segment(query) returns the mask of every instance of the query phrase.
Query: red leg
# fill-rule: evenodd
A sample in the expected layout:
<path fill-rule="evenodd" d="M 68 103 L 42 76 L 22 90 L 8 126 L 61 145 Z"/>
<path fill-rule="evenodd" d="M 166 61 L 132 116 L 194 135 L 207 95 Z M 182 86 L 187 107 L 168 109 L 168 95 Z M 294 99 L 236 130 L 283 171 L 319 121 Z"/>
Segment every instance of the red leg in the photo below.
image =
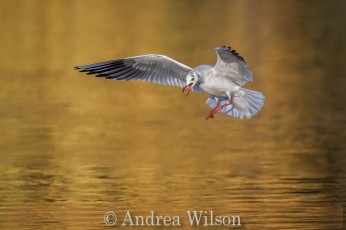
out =
<path fill-rule="evenodd" d="M 225 107 L 234 103 L 233 102 L 231 99 L 229 102 L 221 106 L 219 110 L 220 110 Z"/>
<path fill-rule="evenodd" d="M 217 113 L 218 112 L 225 107 L 234 103 L 233 102 L 231 99 L 229 102 L 221 106 L 220 105 L 219 101 L 216 106 L 209 114 L 206 118 L 206 119 L 210 118 L 214 118 L 213 114 Z"/>
<path fill-rule="evenodd" d="M 206 118 L 206 119 L 210 118 L 214 118 L 213 114 L 216 113 L 221 109 L 220 104 L 218 101 L 216 107 L 212 110 Z"/>

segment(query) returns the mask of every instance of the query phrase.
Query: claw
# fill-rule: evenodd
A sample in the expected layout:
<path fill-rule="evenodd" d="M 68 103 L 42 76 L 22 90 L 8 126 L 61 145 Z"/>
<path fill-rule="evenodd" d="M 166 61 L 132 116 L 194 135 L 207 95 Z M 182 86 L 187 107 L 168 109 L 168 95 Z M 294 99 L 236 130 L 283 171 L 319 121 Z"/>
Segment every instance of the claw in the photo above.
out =
<path fill-rule="evenodd" d="M 215 117 L 212 115 L 218 112 L 224 108 L 225 107 L 234 103 L 233 102 L 231 99 L 229 102 L 223 105 L 220 105 L 219 101 L 216 106 L 209 114 L 206 118 L 206 119 L 213 118 Z"/>
<path fill-rule="evenodd" d="M 214 118 L 213 114 L 217 113 L 221 108 L 220 103 L 217 103 L 216 107 L 212 110 L 206 118 L 206 119 L 213 118 Z"/>
<path fill-rule="evenodd" d="M 206 120 L 210 118 L 214 118 L 213 113 L 209 113 L 211 114 L 207 114 L 209 115 L 205 118 Z"/>

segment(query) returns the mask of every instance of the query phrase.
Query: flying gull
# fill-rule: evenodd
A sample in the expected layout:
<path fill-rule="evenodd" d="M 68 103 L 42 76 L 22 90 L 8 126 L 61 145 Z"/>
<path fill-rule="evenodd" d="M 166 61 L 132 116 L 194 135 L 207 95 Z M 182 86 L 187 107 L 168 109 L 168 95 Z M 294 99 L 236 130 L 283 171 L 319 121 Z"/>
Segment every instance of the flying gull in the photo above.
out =
<path fill-rule="evenodd" d="M 242 88 L 247 82 L 252 81 L 253 76 L 245 61 L 236 51 L 229 47 L 224 46 L 215 48 L 217 56 L 217 62 L 215 66 L 205 65 L 201 65 L 193 69 L 164 55 L 152 54 L 119 59 L 74 67 L 81 72 L 87 72 L 87 74 L 94 74 L 98 77 L 104 77 L 108 79 L 122 80 L 124 81 L 139 80 L 164 85 L 168 85 L 181 87 L 183 92 L 187 90 L 187 96 L 191 90 L 197 92 L 206 92 L 211 96 L 205 101 L 212 109 L 206 118 L 214 118 L 215 113 L 220 112 L 238 118 L 250 118 L 256 114 L 262 107 L 264 103 L 264 95 L 260 92 Z"/>

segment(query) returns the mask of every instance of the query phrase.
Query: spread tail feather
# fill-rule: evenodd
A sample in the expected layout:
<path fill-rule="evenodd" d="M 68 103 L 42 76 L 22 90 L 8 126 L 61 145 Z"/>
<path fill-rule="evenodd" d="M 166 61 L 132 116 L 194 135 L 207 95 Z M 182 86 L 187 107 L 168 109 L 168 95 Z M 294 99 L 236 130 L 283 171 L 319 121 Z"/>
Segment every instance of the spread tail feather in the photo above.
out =
<path fill-rule="evenodd" d="M 264 102 L 264 95 L 260 92 L 246 89 L 242 88 L 242 89 L 236 92 L 233 96 L 232 101 L 233 99 L 233 104 L 224 107 L 220 112 L 234 117 L 241 118 L 245 117 L 249 119 L 253 116 L 259 111 L 260 111 L 263 106 Z M 215 108 L 217 103 L 215 96 L 212 96 L 207 99 L 206 104 L 208 104 L 211 108 Z M 228 103 L 228 98 L 218 98 L 221 105 Z"/>

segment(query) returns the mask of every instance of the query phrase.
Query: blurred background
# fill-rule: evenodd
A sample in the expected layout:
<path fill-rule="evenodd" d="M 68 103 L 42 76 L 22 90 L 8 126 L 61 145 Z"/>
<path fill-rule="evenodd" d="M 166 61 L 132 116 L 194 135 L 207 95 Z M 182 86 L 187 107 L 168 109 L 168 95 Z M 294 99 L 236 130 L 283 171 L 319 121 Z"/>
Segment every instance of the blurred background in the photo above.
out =
<path fill-rule="evenodd" d="M 115 211 L 121 220 L 127 209 L 139 215 L 148 215 L 150 210 L 162 215 L 179 215 L 183 219 L 181 229 L 189 229 L 186 210 L 212 210 L 219 215 L 240 215 L 243 229 L 342 229 L 346 190 L 346 85 L 344 64 L 346 57 L 346 1 L 321 1 L 296 0 L 288 1 L 262 0 L 227 1 L 167 0 L 124 1 L 98 0 L 1 0 L 0 5 L 0 68 L 1 72 L 0 109 L 0 229 L 70 228 L 106 228 L 102 218 L 107 211 Z M 205 103 L 207 94 L 192 93 L 189 97 L 182 96 L 180 88 L 138 82 L 124 82 L 95 78 L 73 70 L 73 66 L 150 53 L 164 54 L 192 67 L 202 64 L 215 64 L 216 58 L 213 48 L 222 45 L 231 46 L 245 58 L 254 75 L 254 81 L 246 85 L 247 88 L 264 92 L 266 98 L 263 110 L 250 120 L 242 120 L 219 114 L 212 120 L 204 120 L 210 109 Z"/>

